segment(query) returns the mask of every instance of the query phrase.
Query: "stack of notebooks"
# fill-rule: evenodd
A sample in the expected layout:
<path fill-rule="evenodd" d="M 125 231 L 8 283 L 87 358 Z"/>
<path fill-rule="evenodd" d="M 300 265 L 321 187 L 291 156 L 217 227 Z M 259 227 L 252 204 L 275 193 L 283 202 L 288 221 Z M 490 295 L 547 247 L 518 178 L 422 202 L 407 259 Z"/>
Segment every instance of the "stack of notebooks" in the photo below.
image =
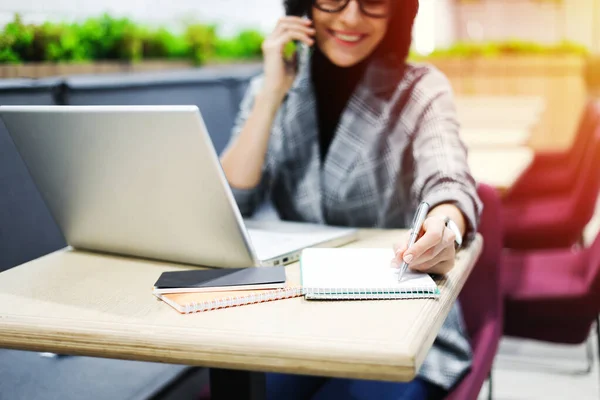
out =
<path fill-rule="evenodd" d="M 301 289 L 286 286 L 286 276 L 284 267 L 265 267 L 255 268 L 194 270 L 163 273 L 155 284 L 153 294 L 181 313 L 199 312 L 223 308 L 231 307 L 301 296 Z"/>
<path fill-rule="evenodd" d="M 153 294 L 181 313 L 192 313 L 304 296 L 308 300 L 357 300 L 437 298 L 440 293 L 435 281 L 427 274 L 414 272 L 407 270 L 399 283 L 397 271 L 389 266 L 394 253 L 389 249 L 326 248 L 308 248 L 303 251 L 300 260 L 301 281 L 299 285 L 291 285 L 287 282 L 285 267 L 255 267 L 236 269 L 193 270 L 163 273 L 155 284 Z"/>

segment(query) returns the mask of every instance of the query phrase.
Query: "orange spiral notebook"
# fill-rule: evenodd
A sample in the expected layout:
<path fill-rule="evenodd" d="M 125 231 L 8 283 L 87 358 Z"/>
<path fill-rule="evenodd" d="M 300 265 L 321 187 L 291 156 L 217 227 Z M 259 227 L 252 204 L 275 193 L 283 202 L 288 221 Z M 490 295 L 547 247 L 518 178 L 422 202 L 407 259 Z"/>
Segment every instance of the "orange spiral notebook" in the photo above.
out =
<path fill-rule="evenodd" d="M 182 314 L 186 314 L 239 306 L 298 297 L 304 295 L 301 287 L 286 287 L 277 289 L 241 290 L 213 292 L 204 292 L 172 293 L 168 294 L 154 293 L 154 295 L 169 305 Z"/>

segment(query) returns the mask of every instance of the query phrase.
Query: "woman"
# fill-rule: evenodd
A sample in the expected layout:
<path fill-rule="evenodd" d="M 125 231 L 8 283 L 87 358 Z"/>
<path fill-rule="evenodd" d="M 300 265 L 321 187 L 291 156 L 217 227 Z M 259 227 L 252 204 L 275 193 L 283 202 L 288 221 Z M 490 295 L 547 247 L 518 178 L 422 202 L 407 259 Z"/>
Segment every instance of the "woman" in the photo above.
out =
<path fill-rule="evenodd" d="M 405 260 L 412 269 L 443 275 L 454 267 L 455 242 L 471 240 L 476 229 L 481 207 L 467 163 L 466 150 L 458 135 L 458 126 L 450 85 L 443 75 L 431 67 L 406 64 L 412 28 L 418 7 L 418 0 L 287 0 L 285 4 L 287 13 L 263 44 L 264 73 L 252 81 L 241 107 L 231 141 L 220 160 L 242 214 L 249 216 L 268 195 L 282 219 L 358 227 L 404 228 L 409 226 L 419 202 L 426 201 L 431 205 L 421 236 L 408 251 L 405 237 L 398 239 L 393 266 Z M 415 380 L 407 384 L 315 378 L 277 374 L 267 375 L 268 398 L 294 399 L 299 398 L 410 399 L 441 398 L 469 370 L 471 352 L 459 307 L 455 304 Z M 285 47 L 291 40 L 303 44 L 296 63 L 286 62 L 283 56 Z"/>

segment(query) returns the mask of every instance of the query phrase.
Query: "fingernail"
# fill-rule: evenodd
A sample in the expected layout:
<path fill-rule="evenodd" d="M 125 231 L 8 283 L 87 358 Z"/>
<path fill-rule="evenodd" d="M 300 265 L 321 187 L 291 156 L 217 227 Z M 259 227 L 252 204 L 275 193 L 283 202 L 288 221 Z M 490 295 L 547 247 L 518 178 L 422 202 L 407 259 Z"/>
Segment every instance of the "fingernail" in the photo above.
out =
<path fill-rule="evenodd" d="M 395 269 L 399 268 L 399 265 L 397 261 L 395 260 L 391 260 L 390 263 L 390 268 L 394 268 Z"/>
<path fill-rule="evenodd" d="M 413 259 L 413 255 L 411 254 L 405 254 L 404 256 L 404 260 L 406 263 L 410 263 Z"/>

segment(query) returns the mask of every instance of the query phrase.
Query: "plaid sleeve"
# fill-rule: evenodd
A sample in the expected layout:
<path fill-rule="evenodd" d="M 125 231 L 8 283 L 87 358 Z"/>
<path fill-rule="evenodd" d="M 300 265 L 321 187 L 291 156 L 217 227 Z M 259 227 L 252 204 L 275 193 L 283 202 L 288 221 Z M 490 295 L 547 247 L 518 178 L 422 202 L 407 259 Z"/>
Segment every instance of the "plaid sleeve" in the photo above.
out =
<path fill-rule="evenodd" d="M 253 188 L 247 189 L 242 189 L 231 187 L 232 193 L 240 210 L 241 214 L 245 217 L 251 216 L 264 199 L 268 190 L 268 185 L 270 173 L 268 165 L 270 163 L 266 160 L 264 164 L 260 181 L 258 185 Z M 254 106 L 255 97 L 262 83 L 262 75 L 252 79 L 240 104 L 240 107 L 236 116 L 230 139 L 225 149 L 230 147 L 239 135 Z"/>
<path fill-rule="evenodd" d="M 466 148 L 459 135 L 459 125 L 450 82 L 442 73 L 433 67 L 429 67 L 429 71 L 422 76 L 413 93 L 414 103 L 423 105 L 416 126 L 413 138 L 413 148 L 415 164 L 413 191 L 416 198 L 429 203 L 432 208 L 442 203 L 453 203 L 461 210 L 467 223 L 465 238 L 466 242 L 472 240 L 477 230 L 482 206 L 477 194 L 476 183 L 469 168 Z"/>

